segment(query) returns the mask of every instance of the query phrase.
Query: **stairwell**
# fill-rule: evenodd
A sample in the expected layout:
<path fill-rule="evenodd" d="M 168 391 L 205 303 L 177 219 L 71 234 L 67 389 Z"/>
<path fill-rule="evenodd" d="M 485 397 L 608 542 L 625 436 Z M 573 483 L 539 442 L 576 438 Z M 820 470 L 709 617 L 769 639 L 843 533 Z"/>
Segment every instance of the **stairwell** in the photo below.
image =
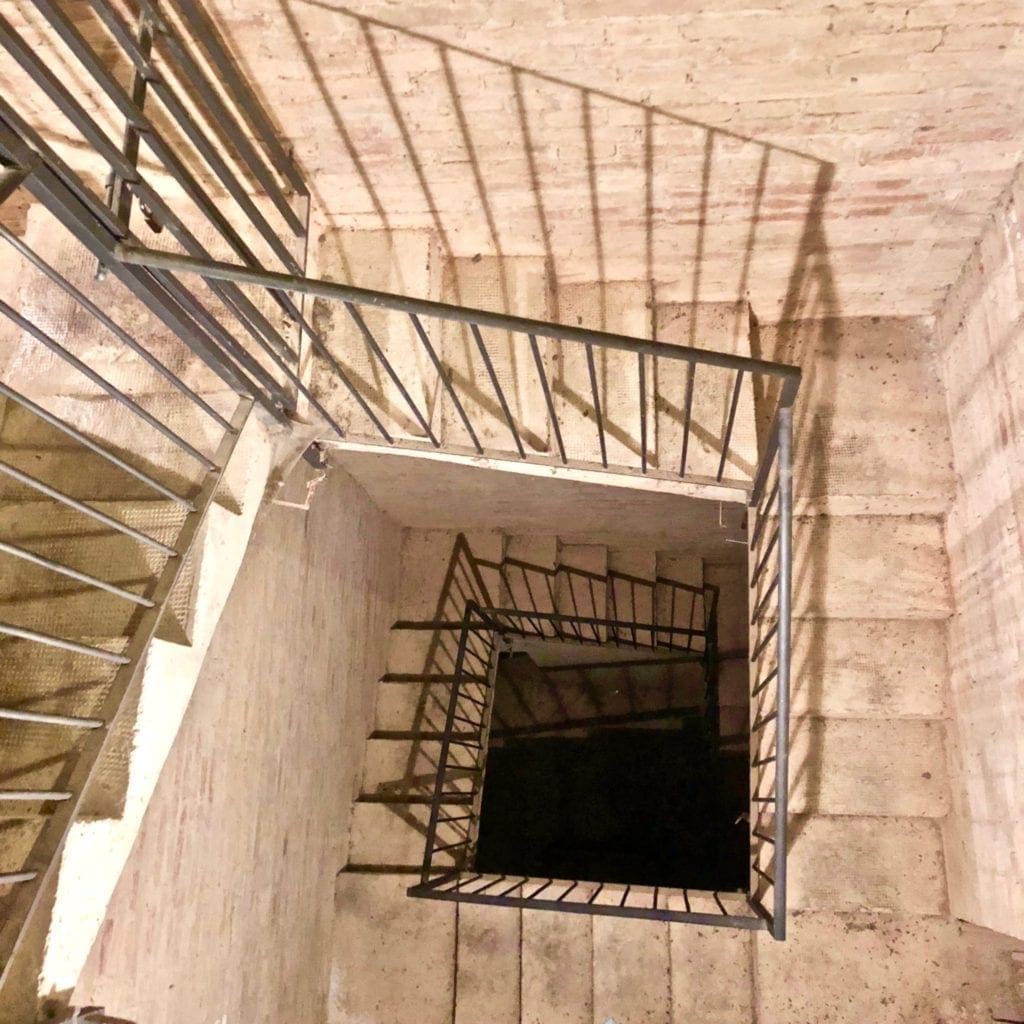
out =
<path fill-rule="evenodd" d="M 0 432 L 5 458 L 3 538 L 13 569 L 4 575 L 4 752 L 10 805 L 0 849 L 14 869 L 65 804 L 77 814 L 17 980 L 29 1000 L 40 986 L 65 1002 L 91 948 L 102 972 L 108 934 L 94 944 L 111 893 L 138 833 L 266 493 L 311 439 L 326 476 L 342 466 L 403 531 L 399 598 L 364 749 L 335 893 L 328 1018 L 333 1024 L 686 1021 L 929 1020 L 986 1023 L 1020 1016 L 1020 945 L 952 917 L 946 855 L 960 841 L 952 818 L 946 624 L 953 610 L 943 524 L 951 483 L 947 411 L 920 321 L 829 319 L 760 324 L 747 302 L 668 302 L 645 280 L 558 279 L 545 245 L 465 254 L 434 229 L 322 230 L 310 254 L 310 274 L 388 293 L 392 305 L 321 289 L 300 311 L 278 292 L 279 307 L 206 282 L 258 341 L 283 329 L 297 349 L 272 359 L 231 351 L 255 380 L 258 409 L 192 355 L 160 318 L 114 301 L 84 249 L 50 255 L 87 301 L 43 287 L 18 250 L 54 247 L 40 203 L 3 250 L 5 316 L 0 331 L 5 387 Z M 776 393 L 755 378 L 770 364 L 732 363 L 722 354 L 802 366 L 806 378 L 797 409 L 788 842 L 788 942 L 776 943 L 757 920 L 742 930 L 614 916 L 613 909 L 640 906 L 683 914 L 747 905 L 740 895 L 611 884 L 577 892 L 600 913 L 568 913 L 409 897 L 421 867 L 455 665 L 458 624 L 468 599 L 530 615 L 593 618 L 599 640 L 641 648 L 662 627 L 693 625 L 673 583 L 718 592 L 716 741 L 728 756 L 752 758 L 751 792 L 771 790 L 775 768 L 749 740 L 778 714 L 778 689 L 759 700 L 756 668 L 764 634 L 756 576 L 782 531 L 758 472 L 791 375 Z M 550 665 L 519 680 L 530 699 L 494 708 L 493 735 L 609 717 L 635 725 L 651 667 L 606 669 Z M 147 210 L 147 228 L 109 252 L 111 266 L 191 279 L 197 269 L 153 240 L 163 227 Z M 76 777 L 79 750 L 54 743 L 52 729 L 113 735 L 91 779 Z M 118 720 L 100 713 L 127 664 L 148 657 Z M 684 695 L 684 712 L 701 706 L 685 667 L 655 675 L 657 686 Z M 217 212 L 199 202 L 198 242 L 183 247 L 202 262 Z M 188 405 L 168 389 L 154 357 L 196 392 Z M 47 869 L 44 861 L 3 875 L 12 892 Z M 450 304 L 446 311 L 403 315 L 408 296 Z M 674 542 L 652 542 L 655 516 L 671 517 Z M 41 503 L 32 480 L 75 492 Z M 537 325 L 480 320 L 480 310 L 531 318 Z M 201 305 L 187 326 L 223 334 Z M 162 618 L 145 602 L 174 585 Z M 751 878 L 776 870 L 760 846 Z M 464 534 L 474 570 L 451 557 Z M 306 513 L 316 484 L 285 506 Z M 29 148 L 52 175 L 53 158 L 41 143 Z M 147 467 L 143 477 L 122 465 L 121 452 Z M 98 339 L 83 309 L 117 340 Z M 556 324 L 608 335 L 567 335 Z M 607 697 L 605 672 L 623 683 Z M 772 845 L 780 823 L 765 811 Z M 377 618 L 383 606 L 363 579 Z M 624 618 L 642 635 L 621 637 Z M 143 335 L 149 359 L 129 343 Z"/>

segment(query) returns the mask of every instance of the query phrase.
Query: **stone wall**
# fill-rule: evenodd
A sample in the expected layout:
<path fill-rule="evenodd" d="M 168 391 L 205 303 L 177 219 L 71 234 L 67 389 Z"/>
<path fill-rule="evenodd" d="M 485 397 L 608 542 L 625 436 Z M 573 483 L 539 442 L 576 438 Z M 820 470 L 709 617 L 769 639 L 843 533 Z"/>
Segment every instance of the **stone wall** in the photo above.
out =
<path fill-rule="evenodd" d="M 747 291 L 762 320 L 844 315 L 929 315 L 959 269 L 1020 154 L 1018 111 L 1024 65 L 1020 5 L 932 0 L 912 4 L 787 1 L 766 5 L 743 0 L 686 5 L 655 0 L 416 0 L 404 4 L 373 0 L 347 6 L 327 0 L 213 0 L 210 6 L 241 64 L 294 148 L 328 224 L 371 229 L 431 228 L 450 254 L 546 255 L 558 283 L 652 279 L 660 301 L 733 300 Z M 802 292 L 809 276 L 838 282 L 838 305 L 814 309 Z"/>
<path fill-rule="evenodd" d="M 112 1014 L 139 1021 L 320 1021 L 324 1016 L 334 876 L 343 863 L 352 797 L 394 610 L 401 532 L 345 473 L 335 469 L 316 491 L 309 511 L 272 504 L 263 513 L 210 647 L 190 705 L 108 909 L 104 925 L 75 991 L 75 1003 L 105 1005 Z M 302 504 L 305 489 L 300 486 L 286 493 Z"/>
<path fill-rule="evenodd" d="M 936 332 L 949 411 L 957 495 L 946 525 L 955 613 L 950 624 L 949 646 L 954 732 L 954 822 L 947 844 L 951 905 L 956 916 L 1024 938 L 1024 738 L 1019 724 L 1024 718 L 1024 175 L 1019 171 L 938 313 Z"/>

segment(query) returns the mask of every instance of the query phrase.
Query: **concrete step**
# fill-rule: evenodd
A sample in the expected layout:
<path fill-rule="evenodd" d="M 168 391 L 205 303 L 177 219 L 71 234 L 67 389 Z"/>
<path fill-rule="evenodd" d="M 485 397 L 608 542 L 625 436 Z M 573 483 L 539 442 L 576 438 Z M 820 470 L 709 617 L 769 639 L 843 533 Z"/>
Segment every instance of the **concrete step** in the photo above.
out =
<path fill-rule="evenodd" d="M 794 715 L 819 715 L 831 717 L 882 718 L 942 717 L 945 712 L 944 692 L 947 678 L 946 625 L 943 620 L 853 619 L 795 619 L 792 630 L 791 708 Z"/>
<path fill-rule="evenodd" d="M 195 613 L 206 545 L 204 543 L 205 524 L 184 562 L 168 597 L 155 635 L 156 639 L 176 644 L 189 645 L 193 642 L 195 623 Z"/>
<path fill-rule="evenodd" d="M 521 980 L 521 1024 L 594 1024 L 592 968 L 592 919 L 589 915 L 525 909 L 522 913 Z"/>
<path fill-rule="evenodd" d="M 453 549 L 457 535 L 450 531 L 431 531 L 407 530 L 403 538 L 401 557 L 401 571 L 396 613 L 400 621 L 427 621 L 445 618 L 445 599 Z M 454 609 L 450 608 L 448 618 L 455 620 Z"/>
<path fill-rule="evenodd" d="M 660 342 L 750 356 L 749 309 L 745 303 L 658 304 L 655 310 L 655 337 Z M 736 378 L 735 371 L 700 365 L 693 375 L 689 439 L 686 445 L 685 475 L 717 478 Z M 688 371 L 686 361 L 658 359 L 655 368 L 656 389 L 661 399 L 656 418 L 656 463 L 659 469 L 679 473 L 682 464 Z M 752 382 L 749 373 L 742 380 L 723 478 L 740 481 L 752 481 L 756 469 L 757 455 Z"/>
<path fill-rule="evenodd" d="M 445 724 L 451 692 L 451 682 L 409 681 L 382 681 L 378 683 L 374 727 L 376 731 L 390 732 L 401 731 L 442 731 Z"/>
<path fill-rule="evenodd" d="M 439 297 L 440 266 L 434 241 L 429 233 L 417 231 L 353 231 L 331 230 L 323 235 L 314 258 L 323 276 L 344 280 L 365 288 L 432 299 Z M 427 433 L 344 304 L 317 299 L 313 302 L 312 321 L 321 341 L 391 435 L 424 440 Z M 367 306 L 358 306 L 357 311 L 428 426 L 437 414 L 438 373 L 409 316 Z M 380 435 L 330 362 L 318 355 L 312 361 L 311 391 L 349 436 L 379 439 Z M 436 335 L 436 324 L 424 324 L 437 351 L 440 355 L 440 337 Z"/>
<path fill-rule="evenodd" d="M 412 876 L 342 872 L 336 883 L 331 992 L 328 1020 L 339 1024 L 452 1024 L 455 974 L 456 911 L 455 903 L 410 898 L 405 894 Z"/>
<path fill-rule="evenodd" d="M 369 867 L 411 871 L 419 869 L 423 859 L 426 834 L 430 816 L 430 807 L 425 805 L 394 803 L 390 804 L 358 801 L 353 804 L 350 831 L 348 861 L 350 866 L 365 868 Z M 465 837 L 464 822 L 454 823 L 440 822 L 437 829 L 438 844 L 444 844 L 459 841 Z M 453 850 L 434 853 L 433 863 L 437 867 L 454 866 Z M 448 812 L 447 816 L 463 816 L 469 809 L 461 809 Z"/>
<path fill-rule="evenodd" d="M 948 561 L 941 518 L 924 516 L 818 516 L 795 518 L 793 528 L 794 560 L 793 614 L 797 617 L 836 619 L 947 619 L 952 610 Z"/>
<path fill-rule="evenodd" d="M 572 717 L 572 709 L 563 698 L 561 687 L 556 686 L 545 671 L 541 668 L 525 653 L 515 653 L 503 661 L 497 681 L 494 708 L 494 724 L 501 729 L 526 727 L 531 728 L 563 722 Z"/>
<path fill-rule="evenodd" d="M 440 752 L 440 740 L 435 738 L 398 739 L 370 737 L 365 746 L 363 779 L 361 793 L 365 795 L 386 795 L 393 798 L 411 795 L 432 795 Z M 457 775 L 456 766 L 465 766 L 467 776 L 474 763 L 476 750 L 453 746 L 448 760 L 453 772 Z M 455 777 L 446 788 L 469 791 L 469 779 Z"/>
<path fill-rule="evenodd" d="M 4 462 L 80 500 L 151 500 L 157 495 L 153 488 L 13 400 L 0 399 L 0 441 Z M 167 438 L 131 410 L 96 388 L 96 394 L 35 395 L 35 402 L 114 456 L 183 497 L 190 498 L 198 489 L 207 471 L 202 462 Z M 167 389 L 162 393 L 133 396 L 140 406 L 208 459 L 215 453 L 223 428 L 185 397 Z M 4 477 L 3 492 L 22 495 L 27 499 L 37 498 L 37 493 Z M 22 382 L 23 392 L 30 388 Z"/>
<path fill-rule="evenodd" d="M 431 675 L 451 675 L 455 669 L 460 631 L 458 625 L 440 629 L 428 628 L 402 627 L 393 628 L 389 637 L 387 656 L 387 671 L 389 675 L 401 677 Z"/>
<path fill-rule="evenodd" d="M 668 925 L 671 960 L 672 1024 L 686 1024 L 698 1011 L 701 1024 L 751 1024 L 754 1020 L 753 933 L 749 931 L 702 927 L 677 923 Z M 787 1019 L 781 1014 L 777 1020 Z"/>
<path fill-rule="evenodd" d="M 790 731 L 790 810 L 797 814 L 904 816 L 911 818 L 940 818 L 948 813 L 950 801 L 943 723 L 917 720 L 878 720 L 793 718 Z"/>
<path fill-rule="evenodd" d="M 0 506 L 0 539 L 27 551 L 139 595 L 147 595 L 166 561 L 166 555 L 72 509 L 51 501 L 13 501 Z M 142 608 L 136 603 L 9 554 L 0 554 L 4 568 L 0 590 L 4 619 L 12 624 L 72 639 L 128 636 Z M 186 517 L 184 509 L 168 500 L 148 501 L 92 502 L 91 507 L 163 543 L 173 544 Z"/>
<path fill-rule="evenodd" d="M 96 275 L 96 262 L 40 203 L 31 205 L 27 215 L 23 241 L 136 340 L 199 394 L 216 393 L 225 389 L 221 379 L 200 360 L 169 329 L 110 274 L 99 280 Z M 2 250 L 9 253 L 11 274 L 5 276 L 5 300 L 116 386 L 129 394 L 162 392 L 167 386 L 143 361 L 66 294 L 3 241 Z M 42 388 L 37 394 L 88 394 L 82 390 L 83 376 L 66 364 L 45 373 L 39 344 L 17 332 L 17 342 L 10 352 L 3 378 L 13 387 L 19 387 L 11 373 L 29 373 Z M 224 393 L 228 405 L 217 410 L 229 417 L 237 399 Z"/>
<path fill-rule="evenodd" d="M 698 599 L 687 604 L 682 593 L 670 587 L 657 587 L 655 594 L 655 610 L 659 624 L 690 627 L 691 607 L 694 611 L 693 619 L 695 628 L 701 625 L 702 601 Z M 703 560 L 697 555 L 658 551 L 656 555 L 656 573 L 658 577 L 701 588 L 704 583 Z"/>
<path fill-rule="evenodd" d="M 607 597 L 606 575 L 608 564 L 608 549 L 602 545 L 560 544 L 558 558 L 559 566 L 569 570 L 559 574 L 555 581 L 555 609 L 561 614 L 600 619 L 605 617 Z M 600 637 L 604 635 L 603 627 L 594 627 Z"/>
<path fill-rule="evenodd" d="M 610 548 L 608 555 L 608 566 L 610 575 L 607 589 L 606 618 L 641 623 L 653 623 L 657 572 L 656 552 L 648 548 Z M 649 631 L 640 631 L 634 640 L 642 645 L 649 645 L 653 639 Z M 620 629 L 617 634 L 619 639 L 629 642 L 634 639 L 631 631 Z"/>
<path fill-rule="evenodd" d="M 942 841 L 938 822 L 932 819 L 810 815 L 791 817 L 790 834 L 788 901 L 792 910 L 826 910 L 838 913 L 871 911 L 942 916 L 948 910 Z"/>
<path fill-rule="evenodd" d="M 505 550 L 505 563 L 503 569 L 502 606 L 543 613 L 554 613 L 556 601 L 554 570 L 558 562 L 558 541 L 556 535 L 513 535 L 507 538 Z"/>
<path fill-rule="evenodd" d="M 851 1024 L 869 1020 L 881 1024 L 901 1024 L 905 1021 L 965 1021 L 1019 1020 L 1024 1009 L 1024 993 L 1021 989 L 1020 941 L 952 919 L 901 914 L 802 913 L 794 919 L 785 943 L 774 942 L 765 932 L 756 935 L 757 991 L 757 1019 L 763 1021 L 822 1021 Z M 750 1020 L 755 1018 L 738 1016 L 727 1020 Z"/>
<path fill-rule="evenodd" d="M 458 921 L 455 1024 L 520 1024 L 520 988 L 521 912 L 515 908 L 462 903 L 458 905 L 457 917 Z"/>
<path fill-rule="evenodd" d="M 634 665 L 618 668 L 584 668 L 548 670 L 544 683 L 550 692 L 546 697 L 535 699 L 534 690 L 521 687 L 519 693 L 499 698 L 495 708 L 494 728 L 499 729 L 539 729 L 545 724 L 577 723 L 581 726 L 664 727 L 666 721 L 676 720 L 663 715 L 667 708 L 699 708 L 702 702 L 704 691 L 703 671 L 699 664 L 654 662 L 647 665 Z"/>
<path fill-rule="evenodd" d="M 443 302 L 546 320 L 550 318 L 550 278 L 543 257 L 480 257 L 451 259 L 445 263 L 442 285 Z M 515 440 L 479 346 L 468 325 L 447 321 L 441 328 L 444 361 L 465 412 L 485 450 L 518 455 Z M 547 453 L 550 449 L 548 412 L 528 337 L 484 327 L 479 330 L 515 427 L 525 451 Z M 471 439 L 449 394 L 441 394 L 442 434 L 446 445 L 471 446 Z M 539 349 L 550 382 L 551 378 L 550 343 L 538 338 Z"/>
<path fill-rule="evenodd" d="M 631 353 L 598 347 L 591 349 L 605 443 L 605 456 L 609 465 L 634 469 L 641 469 L 641 398 L 638 357 Z M 559 289 L 559 316 L 562 323 L 644 339 L 651 337 L 650 293 L 646 283 L 638 281 L 571 284 Z M 602 464 L 602 454 L 586 345 L 563 343 L 555 388 L 555 403 L 568 459 Z M 654 444 L 652 359 L 645 358 L 644 404 L 647 411 L 647 443 L 653 455 Z"/>
<path fill-rule="evenodd" d="M 671 1001 L 669 927 L 666 922 L 596 916 L 592 924 L 593 964 L 593 1019 L 597 1021 L 615 1020 L 617 1024 L 671 1024 Z"/>
<path fill-rule="evenodd" d="M 804 333 L 799 357 L 802 366 L 815 368 L 802 379 L 794 445 L 794 503 L 799 512 L 838 515 L 903 515 L 918 512 L 945 515 L 956 486 L 947 438 L 950 427 L 945 388 L 941 384 L 928 321 L 912 317 L 843 317 L 833 320 L 825 330 Z M 789 324 L 762 324 L 761 333 L 762 352 L 777 353 L 786 333 L 793 334 Z"/>

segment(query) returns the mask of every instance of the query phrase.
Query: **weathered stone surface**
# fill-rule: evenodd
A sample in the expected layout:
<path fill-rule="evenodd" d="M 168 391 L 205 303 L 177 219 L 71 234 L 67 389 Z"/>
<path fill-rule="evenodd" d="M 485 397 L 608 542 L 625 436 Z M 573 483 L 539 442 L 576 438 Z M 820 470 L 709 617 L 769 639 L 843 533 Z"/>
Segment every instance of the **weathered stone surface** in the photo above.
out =
<path fill-rule="evenodd" d="M 836 619 L 870 618 L 887 619 L 945 619 L 951 612 L 948 566 L 941 519 L 929 517 L 816 516 L 795 518 L 793 528 L 794 563 L 793 611 L 796 616 Z"/>
<path fill-rule="evenodd" d="M 1024 995 L 1020 992 L 1021 963 L 1013 957 L 1020 944 L 994 933 L 955 921 L 920 916 L 816 913 L 795 913 L 790 920 L 786 943 L 777 943 L 761 932 L 756 939 L 757 981 L 757 1019 L 787 1024 L 821 1021 L 849 1024 L 870 1020 L 879 1024 L 909 1024 L 921 1021 L 955 1021 L 967 1024 L 988 1024 L 993 1020 L 1016 1020 L 1024 1010 Z"/>
<path fill-rule="evenodd" d="M 940 717 L 945 713 L 946 653 L 946 626 L 942 620 L 852 619 L 796 619 L 793 624 L 791 706 L 795 715 L 815 714 L 833 717 L 879 718 Z"/>
<path fill-rule="evenodd" d="M 591 1024 L 593 1001 L 592 966 L 592 920 L 588 915 L 525 910 L 522 915 L 522 1004 L 521 1017 L 523 1024 Z"/>
<path fill-rule="evenodd" d="M 941 839 L 937 823 L 928 819 L 810 816 L 791 819 L 790 836 L 788 901 L 791 908 L 847 912 L 870 910 L 912 914 L 937 915 L 947 913 Z"/>
<path fill-rule="evenodd" d="M 520 970 L 521 912 L 514 908 L 482 906 L 465 903 L 458 906 L 458 934 L 456 986 L 457 996 L 453 1024 L 520 1024 Z"/>
<path fill-rule="evenodd" d="M 641 398 L 637 356 L 624 351 L 592 348 L 592 354 L 604 439 L 604 452 L 609 464 L 640 469 L 642 441 Z M 626 282 L 568 285 L 557 293 L 557 319 L 562 323 L 645 339 L 651 336 L 650 290 L 640 279 Z M 589 373 L 587 349 L 583 344 L 563 345 L 554 386 L 554 407 L 561 424 L 567 458 L 601 463 L 602 457 L 599 431 L 593 407 L 593 388 Z M 653 465 L 655 438 L 652 397 L 653 393 L 652 359 L 647 358 L 644 400 L 647 410 L 647 457 Z"/>
<path fill-rule="evenodd" d="M 795 814 L 903 816 L 913 818 L 942 818 L 949 810 L 949 789 L 943 723 L 918 720 L 897 720 L 794 718 L 790 730 L 790 809 Z"/>
<path fill-rule="evenodd" d="M 593 923 L 593 1016 L 595 1021 L 615 1020 L 617 1024 L 670 1024 L 671 1014 L 669 927 L 665 922 L 623 919 L 611 917 L 595 917 Z"/>
<path fill-rule="evenodd" d="M 704 1024 L 752 1024 L 754 1017 L 753 935 L 749 932 L 670 923 L 671 975 L 673 1024 L 686 1024 L 698 1018 Z"/>
<path fill-rule="evenodd" d="M 440 263 L 434 238 L 424 231 L 383 232 L 327 230 L 315 243 L 310 274 L 379 291 L 436 299 L 440 297 Z M 424 439 L 427 433 L 410 405 L 388 373 L 385 364 L 368 343 L 355 319 L 343 304 L 317 299 L 312 303 L 312 323 L 323 345 L 391 435 Z M 356 306 L 356 312 L 370 330 L 385 359 L 397 370 L 410 399 L 429 426 L 436 415 L 440 383 L 436 370 L 407 316 L 367 306 Z M 346 433 L 355 437 L 379 437 L 373 424 L 330 363 L 319 353 L 312 357 L 311 391 Z"/>
<path fill-rule="evenodd" d="M 801 365 L 803 372 L 794 423 L 794 499 L 797 512 L 839 515 L 945 513 L 952 502 L 953 480 L 948 419 L 928 322 L 922 319 L 844 317 L 823 322 L 771 325 L 760 331 L 764 356 Z"/>
<path fill-rule="evenodd" d="M 342 872 L 338 877 L 335 900 L 336 908 L 332 951 L 329 1019 L 337 1024 L 362 1024 L 388 1021 L 397 1024 L 451 1024 L 455 965 L 456 911 L 454 903 L 409 899 L 405 891 L 410 883 L 409 877 Z"/>
<path fill-rule="evenodd" d="M 468 325 L 448 320 L 441 325 L 442 352 L 452 385 L 481 445 L 487 450 L 516 453 L 516 435 L 526 451 L 549 452 L 555 443 L 549 439 L 549 415 L 528 335 L 485 327 L 479 330 L 487 357 Z M 549 319 L 551 282 L 543 257 L 478 257 L 449 259 L 445 264 L 441 298 L 452 304 L 544 320 Z M 468 447 L 473 442 L 449 393 L 445 390 L 440 397 L 442 433 L 446 444 Z M 547 362 L 546 373 L 550 376 L 552 361 L 545 355 L 551 343 L 538 340 L 540 355 Z"/>

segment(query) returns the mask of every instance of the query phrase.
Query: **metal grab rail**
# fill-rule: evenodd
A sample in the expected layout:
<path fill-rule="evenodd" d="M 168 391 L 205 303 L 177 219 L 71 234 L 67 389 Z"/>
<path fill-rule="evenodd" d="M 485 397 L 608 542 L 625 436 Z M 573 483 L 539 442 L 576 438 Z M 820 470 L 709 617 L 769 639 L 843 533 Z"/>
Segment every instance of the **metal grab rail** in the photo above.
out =
<path fill-rule="evenodd" d="M 560 416 L 556 398 L 575 401 L 582 421 L 592 423 L 601 455 L 585 463 L 586 467 L 751 491 L 755 486 L 756 452 L 740 452 L 733 441 L 742 390 L 760 388 L 778 408 L 794 397 L 801 372 L 795 367 L 757 359 L 487 311 L 248 266 L 148 249 L 124 242 L 115 249 L 121 263 L 160 272 L 197 274 L 203 279 L 303 295 L 339 303 L 355 323 L 374 371 L 381 370 L 399 391 L 394 407 L 379 395 L 372 410 L 362 392 L 356 393 L 359 409 L 373 430 L 367 433 L 363 425 L 345 429 L 334 414 L 328 418 L 337 435 L 404 448 L 429 447 L 545 464 L 583 466 L 584 462 L 570 460 L 566 445 L 565 409 Z M 415 397 L 362 312 L 374 309 L 401 315 L 411 326 L 409 357 L 414 357 L 413 342 L 422 346 L 438 378 L 425 389 L 451 403 L 453 416 L 466 432 L 465 442 L 447 436 L 438 441 L 435 410 L 428 399 Z M 594 371 L 594 352 L 606 359 L 617 353 L 636 360 L 636 399 L 627 415 L 637 422 L 635 464 L 627 464 L 623 454 L 634 442 L 611 419 Z M 695 472 L 695 438 L 709 429 L 696 421 L 697 374 L 719 373 L 704 383 L 722 397 L 721 432 L 711 439 L 713 464 L 705 459 L 705 473 Z M 567 394 L 565 381 L 553 383 L 538 346 L 538 339 L 555 346 L 563 361 L 581 353 L 586 359 L 590 395 Z M 422 320 L 469 328 L 465 349 L 480 367 L 469 375 L 454 366 Z M 535 367 L 536 382 L 520 372 L 514 386 L 531 389 L 520 396 L 522 405 L 537 404 L 537 423 L 529 424 L 496 369 L 495 361 L 502 353 L 515 365 Z M 686 383 L 680 396 L 667 386 L 650 395 L 646 364 L 686 367 Z M 656 420 L 658 408 L 674 408 L 673 429 L 682 434 L 652 450 L 650 421 Z M 321 337 L 310 332 L 312 347 L 351 393 L 353 382 Z M 556 442 L 557 454 L 537 433 L 541 417 Z M 618 434 L 619 462 L 609 456 L 609 439 Z M 483 331 L 500 331 L 507 341 L 496 345 Z M 528 349 L 521 360 L 508 355 L 518 345 Z M 744 466 L 740 476 L 726 476 L 728 465 Z"/>

